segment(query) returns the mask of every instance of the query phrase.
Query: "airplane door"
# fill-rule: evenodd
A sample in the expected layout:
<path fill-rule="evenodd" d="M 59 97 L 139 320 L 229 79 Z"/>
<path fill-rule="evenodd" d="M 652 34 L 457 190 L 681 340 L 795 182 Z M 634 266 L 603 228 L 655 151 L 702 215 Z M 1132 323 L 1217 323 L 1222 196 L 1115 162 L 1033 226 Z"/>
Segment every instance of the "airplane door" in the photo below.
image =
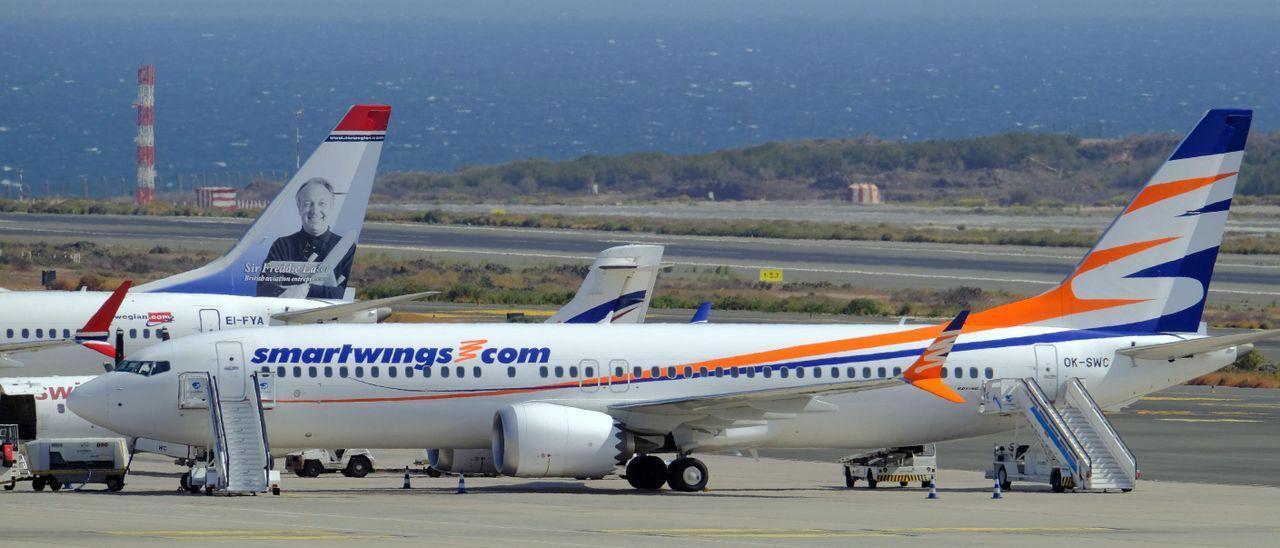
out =
<path fill-rule="evenodd" d="M 221 324 L 219 311 L 215 309 L 199 309 L 200 332 L 207 332 L 220 330 Z"/>
<path fill-rule="evenodd" d="M 1059 363 L 1055 345 L 1035 345 L 1036 365 L 1037 374 L 1034 379 L 1051 401 L 1056 400 L 1059 379 L 1058 372 Z"/>
<path fill-rule="evenodd" d="M 216 353 L 218 358 L 217 373 L 220 401 L 239 401 L 244 400 L 246 393 L 246 383 L 247 371 L 244 363 L 242 346 L 240 342 L 228 341 L 222 341 L 215 344 Z"/>
<path fill-rule="evenodd" d="M 581 376 L 579 381 L 581 390 L 585 392 L 597 392 L 600 388 L 600 382 L 599 377 L 602 373 L 599 369 L 599 363 L 595 360 L 582 360 L 579 365 Z"/>
<path fill-rule="evenodd" d="M 610 371 L 606 372 L 612 377 L 609 387 L 611 392 L 620 393 L 628 391 L 630 376 L 628 372 L 629 366 L 627 360 L 610 360 L 609 365 Z"/>

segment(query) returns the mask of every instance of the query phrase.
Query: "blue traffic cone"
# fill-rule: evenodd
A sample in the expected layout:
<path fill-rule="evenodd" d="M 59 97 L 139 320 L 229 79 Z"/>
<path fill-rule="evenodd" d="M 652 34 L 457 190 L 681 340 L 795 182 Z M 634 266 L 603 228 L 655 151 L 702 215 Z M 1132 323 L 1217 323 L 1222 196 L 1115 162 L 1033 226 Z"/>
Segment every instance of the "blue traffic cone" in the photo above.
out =
<path fill-rule="evenodd" d="M 992 495 L 991 499 L 1002 499 L 1002 492 L 1000 483 L 998 477 L 994 481 L 994 483 Z"/>
<path fill-rule="evenodd" d="M 466 494 L 467 492 L 465 484 L 465 477 L 462 473 L 458 475 L 459 479 L 456 494 Z"/>
<path fill-rule="evenodd" d="M 931 481 L 930 490 L 928 494 L 927 499 L 937 499 L 938 497 L 936 485 L 937 481 L 935 477 L 935 479 L 932 483 Z"/>
<path fill-rule="evenodd" d="M 410 476 L 409 472 L 409 468 L 406 466 L 404 469 L 403 482 L 402 489 L 411 489 Z"/>

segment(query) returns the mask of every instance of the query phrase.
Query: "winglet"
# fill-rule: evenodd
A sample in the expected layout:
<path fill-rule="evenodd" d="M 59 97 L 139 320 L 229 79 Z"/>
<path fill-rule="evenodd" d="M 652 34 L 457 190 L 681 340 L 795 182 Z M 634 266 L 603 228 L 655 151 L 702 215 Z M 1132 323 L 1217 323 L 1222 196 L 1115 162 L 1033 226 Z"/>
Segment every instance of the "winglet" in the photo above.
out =
<path fill-rule="evenodd" d="M 131 285 L 131 280 L 124 280 L 112 293 L 100 308 L 75 335 L 75 342 L 110 357 L 115 357 L 115 349 L 108 341 L 110 334 L 110 326 Z"/>
<path fill-rule="evenodd" d="M 703 301 L 692 317 L 690 323 L 693 324 L 704 324 L 709 322 L 709 317 L 712 305 L 712 303 L 708 301 Z"/>
<path fill-rule="evenodd" d="M 960 312 L 942 331 L 938 337 L 930 344 L 911 366 L 904 371 L 902 377 L 904 381 L 918 388 L 954 403 L 965 403 L 966 400 L 942 381 L 942 368 L 969 315 L 969 310 Z"/>

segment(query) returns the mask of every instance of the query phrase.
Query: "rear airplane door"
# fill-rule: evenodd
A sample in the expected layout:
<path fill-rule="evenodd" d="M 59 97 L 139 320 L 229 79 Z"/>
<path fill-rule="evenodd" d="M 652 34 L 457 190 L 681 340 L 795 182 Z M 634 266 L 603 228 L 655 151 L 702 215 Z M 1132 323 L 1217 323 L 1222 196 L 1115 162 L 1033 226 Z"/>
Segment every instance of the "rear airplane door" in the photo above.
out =
<path fill-rule="evenodd" d="M 200 332 L 207 332 L 220 330 L 221 323 L 219 310 L 214 309 L 199 309 Z"/>
<path fill-rule="evenodd" d="M 1035 345 L 1036 363 L 1036 373 L 1035 380 L 1051 401 L 1056 400 L 1059 379 L 1058 372 L 1059 363 L 1055 345 Z"/>
<path fill-rule="evenodd" d="M 217 369 L 218 387 L 221 401 L 239 401 L 244 400 L 246 393 L 246 382 L 247 372 L 244 362 L 242 345 L 238 342 L 230 341 L 222 341 L 215 344 L 218 361 Z"/>

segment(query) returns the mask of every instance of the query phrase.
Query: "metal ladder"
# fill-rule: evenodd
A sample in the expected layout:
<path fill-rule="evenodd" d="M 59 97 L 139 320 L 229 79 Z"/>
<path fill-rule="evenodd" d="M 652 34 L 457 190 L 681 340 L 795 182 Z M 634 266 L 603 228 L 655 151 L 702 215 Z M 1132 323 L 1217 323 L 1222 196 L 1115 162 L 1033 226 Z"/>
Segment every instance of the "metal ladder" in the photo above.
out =
<path fill-rule="evenodd" d="M 984 382 L 983 397 L 980 412 L 984 414 L 1022 415 L 1045 447 L 1063 467 L 1064 480 L 1069 475 L 1072 484 L 1087 490 L 1118 489 L 1128 491 L 1134 487 L 1137 477 L 1136 459 L 1107 419 L 1078 378 L 1068 379 L 1063 396 L 1057 400 L 1057 408 L 1033 379 L 1003 378 Z"/>
<path fill-rule="evenodd" d="M 268 476 L 272 463 L 263 412 L 262 400 L 257 375 L 252 374 L 254 390 L 246 393 L 246 398 L 236 401 L 221 401 L 216 376 L 207 375 L 207 385 L 212 437 L 211 468 L 218 470 L 216 488 L 231 493 L 252 493 L 265 492 L 269 489 Z"/>

